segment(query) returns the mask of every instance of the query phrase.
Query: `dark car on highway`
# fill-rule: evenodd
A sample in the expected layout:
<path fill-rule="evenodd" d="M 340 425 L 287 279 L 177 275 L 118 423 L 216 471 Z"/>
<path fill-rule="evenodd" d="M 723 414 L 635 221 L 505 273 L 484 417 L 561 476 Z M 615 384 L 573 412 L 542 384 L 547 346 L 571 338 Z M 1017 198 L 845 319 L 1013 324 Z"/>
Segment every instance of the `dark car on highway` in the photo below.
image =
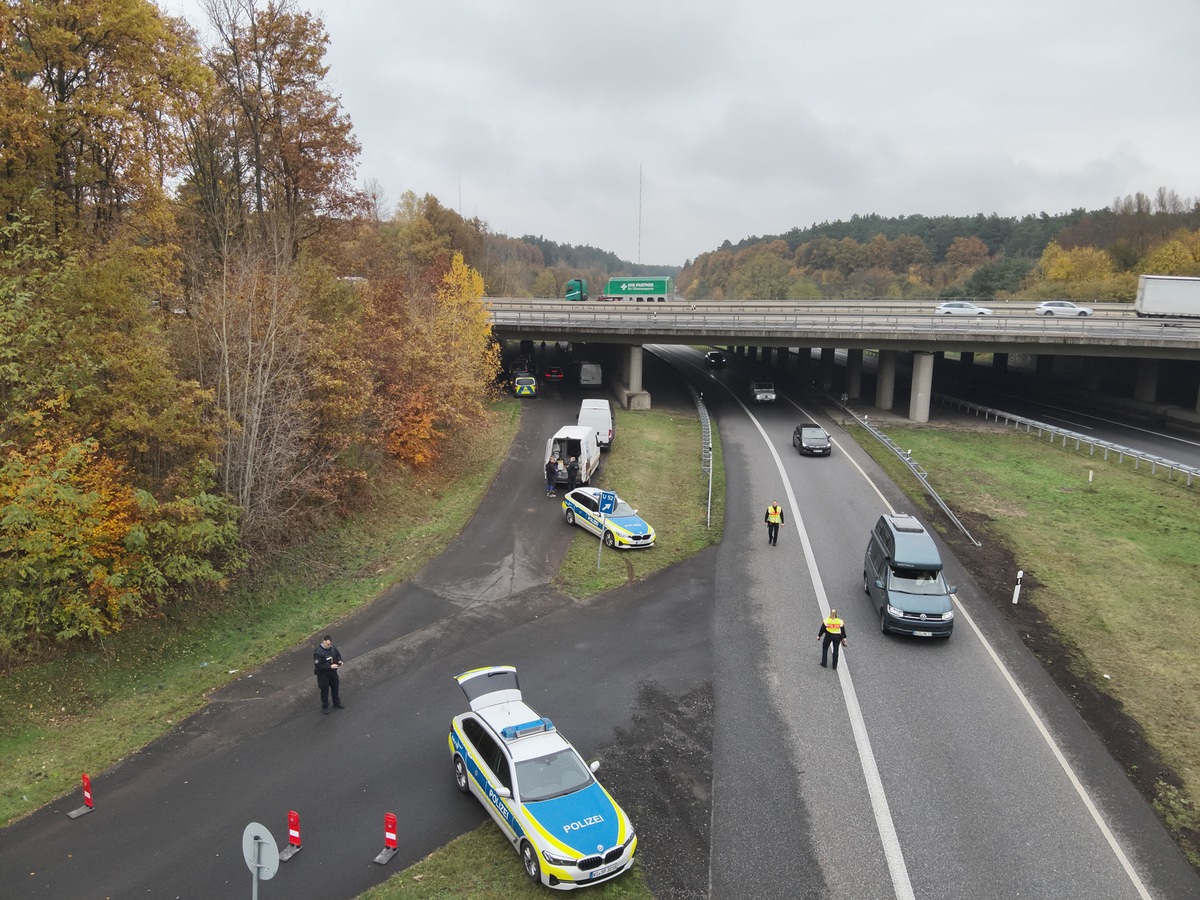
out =
<path fill-rule="evenodd" d="M 813 423 L 802 423 L 794 429 L 792 441 L 793 445 L 801 455 L 809 455 L 816 456 L 823 455 L 827 456 L 831 454 L 831 440 L 829 434 L 821 427 Z"/>
<path fill-rule="evenodd" d="M 713 350 L 705 353 L 704 360 L 706 367 L 713 368 L 724 368 L 727 363 L 726 355 L 722 352 L 717 350 Z"/>

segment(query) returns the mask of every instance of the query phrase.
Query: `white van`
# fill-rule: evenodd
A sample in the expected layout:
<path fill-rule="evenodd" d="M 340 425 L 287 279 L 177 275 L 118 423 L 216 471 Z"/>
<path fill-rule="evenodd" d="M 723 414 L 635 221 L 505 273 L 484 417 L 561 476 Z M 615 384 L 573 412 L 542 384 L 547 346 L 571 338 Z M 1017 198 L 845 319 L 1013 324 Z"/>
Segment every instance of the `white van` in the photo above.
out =
<path fill-rule="evenodd" d="M 578 426 L 586 426 L 594 428 L 599 446 L 602 450 L 610 448 L 615 435 L 615 423 L 611 403 L 606 399 L 586 399 L 582 401 L 577 420 Z"/>
<path fill-rule="evenodd" d="M 579 464 L 578 485 L 588 485 L 600 466 L 600 451 L 594 429 L 589 426 L 564 426 L 551 438 L 547 440 L 542 466 L 544 475 L 545 465 L 552 455 L 557 456 L 559 461 L 557 483 L 567 483 L 567 465 L 570 458 L 575 457 Z"/>
<path fill-rule="evenodd" d="M 602 369 L 600 363 L 590 362 L 582 362 L 578 364 L 579 382 L 582 385 L 588 385 L 597 386 L 602 384 Z"/>

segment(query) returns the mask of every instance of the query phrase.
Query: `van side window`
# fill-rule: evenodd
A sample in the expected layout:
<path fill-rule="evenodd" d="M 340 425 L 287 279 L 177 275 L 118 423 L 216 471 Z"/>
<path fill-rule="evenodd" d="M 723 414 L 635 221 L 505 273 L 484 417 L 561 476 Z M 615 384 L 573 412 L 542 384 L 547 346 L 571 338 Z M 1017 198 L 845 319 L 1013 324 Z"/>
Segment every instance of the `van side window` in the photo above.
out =
<path fill-rule="evenodd" d="M 884 563 L 882 548 L 878 541 L 872 541 L 869 550 L 870 565 L 876 577 L 881 577 Z"/>

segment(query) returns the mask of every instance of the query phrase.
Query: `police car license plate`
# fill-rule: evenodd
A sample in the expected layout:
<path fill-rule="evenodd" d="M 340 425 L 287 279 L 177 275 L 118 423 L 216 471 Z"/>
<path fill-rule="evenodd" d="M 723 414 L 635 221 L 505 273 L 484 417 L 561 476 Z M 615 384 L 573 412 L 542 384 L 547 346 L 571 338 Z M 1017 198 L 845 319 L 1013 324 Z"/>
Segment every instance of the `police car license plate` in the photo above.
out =
<path fill-rule="evenodd" d="M 620 863 L 615 863 L 592 871 L 589 875 L 590 880 L 606 876 L 616 870 L 620 867 Z"/>
<path fill-rule="evenodd" d="M 914 636 L 923 637 L 932 637 L 932 632 L 926 631 L 913 631 Z"/>

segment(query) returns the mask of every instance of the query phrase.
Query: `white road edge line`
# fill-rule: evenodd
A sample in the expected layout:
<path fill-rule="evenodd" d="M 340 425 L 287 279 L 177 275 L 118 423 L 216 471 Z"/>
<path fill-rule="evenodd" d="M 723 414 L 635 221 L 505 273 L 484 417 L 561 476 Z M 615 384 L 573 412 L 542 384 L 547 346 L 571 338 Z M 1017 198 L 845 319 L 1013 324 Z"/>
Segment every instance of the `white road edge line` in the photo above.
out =
<path fill-rule="evenodd" d="M 915 896 L 878 768 L 849 670 L 848 661 L 837 670 L 871 804 L 893 887 L 897 900 L 915 900 Z M 743 409 L 759 433 L 771 454 L 783 483 L 793 518 L 796 523 L 811 581 L 823 616 L 827 616 L 830 608 L 827 595 L 820 577 L 814 554 L 793 490 L 784 470 L 781 459 L 758 419 L 730 388 L 714 378 L 715 383 L 726 391 Z M 692 366 L 690 360 L 683 360 Z"/>
<path fill-rule="evenodd" d="M 898 900 L 914 900 L 915 896 L 889 806 L 850 673 L 848 662 L 838 668 L 839 680 L 848 714 L 894 891 Z M 823 617 L 828 617 L 830 606 L 807 531 L 794 492 L 775 447 L 758 419 L 740 399 L 734 396 L 734 400 L 745 410 L 770 452 L 782 481 L 799 537 L 815 594 Z"/>
<path fill-rule="evenodd" d="M 1093 801 L 1041 718 L 995 650 L 983 634 L 960 599 L 955 595 L 953 600 L 1016 697 L 1036 727 L 1088 811 L 1142 900 L 1153 899 Z M 881 499 L 891 514 L 896 512 L 875 483 L 851 456 L 846 455 L 848 459 Z M 787 400 L 810 420 L 815 421 L 809 413 L 792 400 Z M 793 495 L 790 486 L 785 477 L 785 483 L 790 499 Z M 808 555 L 807 534 L 803 539 L 807 559 Z M 756 427 L 765 438 L 765 433 L 755 420 Z M 821 609 L 825 610 L 824 597 Z"/>
<path fill-rule="evenodd" d="M 848 669 L 848 663 L 838 670 L 843 692 L 896 896 L 905 900 L 915 897 L 911 884 L 858 701 Z M 956 595 L 954 602 L 1040 733 L 1082 801 L 1142 900 L 1153 900 L 1132 864 L 1038 713 L 1021 690 L 1013 676 Z M 743 408 L 768 447 L 783 482 L 802 545 L 813 585 L 822 613 L 828 616 L 829 606 L 806 529 L 793 491 L 774 445 L 750 409 L 727 385 L 713 378 L 714 382 L 723 389 Z M 895 510 L 874 481 L 849 454 L 844 454 L 893 515 Z M 812 421 L 816 420 L 789 397 L 787 401 Z"/>

